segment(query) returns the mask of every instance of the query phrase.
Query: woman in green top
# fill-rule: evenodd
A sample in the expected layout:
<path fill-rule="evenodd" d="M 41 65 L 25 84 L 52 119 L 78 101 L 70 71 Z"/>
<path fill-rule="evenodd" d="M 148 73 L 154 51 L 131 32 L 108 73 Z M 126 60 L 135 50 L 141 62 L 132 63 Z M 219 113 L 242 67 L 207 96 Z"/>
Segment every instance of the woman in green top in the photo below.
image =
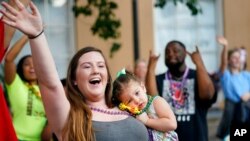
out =
<path fill-rule="evenodd" d="M 17 136 L 19 140 L 30 140 L 35 141 L 46 140 L 50 138 L 50 134 L 42 134 L 47 122 L 43 105 L 41 98 L 40 91 L 37 84 L 37 77 L 33 65 L 33 61 L 31 55 L 27 55 L 21 58 L 17 66 L 16 66 L 14 61 L 28 40 L 27 36 L 22 36 L 13 46 L 10 50 L 6 55 L 4 67 L 5 74 L 4 77 L 10 103 L 12 113 L 13 123 Z M 48 131 L 43 133 L 49 133 Z"/>

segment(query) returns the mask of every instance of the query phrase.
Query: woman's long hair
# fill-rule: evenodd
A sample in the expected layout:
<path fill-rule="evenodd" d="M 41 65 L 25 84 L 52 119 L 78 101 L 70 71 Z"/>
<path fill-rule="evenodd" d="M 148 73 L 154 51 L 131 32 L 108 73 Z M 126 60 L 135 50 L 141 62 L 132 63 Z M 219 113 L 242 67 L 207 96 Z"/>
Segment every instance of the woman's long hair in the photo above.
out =
<path fill-rule="evenodd" d="M 82 55 L 87 53 L 90 52 L 99 52 L 103 57 L 104 58 L 107 69 L 108 75 L 108 80 L 107 85 L 105 91 L 105 101 L 108 106 L 110 107 L 114 106 L 111 103 L 111 91 L 112 81 L 110 72 L 108 67 L 107 62 L 101 50 L 98 49 L 93 47 L 85 47 L 78 51 L 74 56 L 71 61 L 69 65 L 67 76 L 66 85 L 67 92 L 67 97 L 70 103 L 70 111 L 68 117 L 68 119 L 63 130 L 63 140 L 70 141 L 94 141 L 95 139 L 94 131 L 92 125 L 92 113 L 90 109 L 86 103 L 85 104 L 85 99 L 84 94 L 81 93 L 77 86 L 78 85 L 74 85 L 74 81 L 76 80 L 76 72 L 79 60 L 79 59 Z"/>

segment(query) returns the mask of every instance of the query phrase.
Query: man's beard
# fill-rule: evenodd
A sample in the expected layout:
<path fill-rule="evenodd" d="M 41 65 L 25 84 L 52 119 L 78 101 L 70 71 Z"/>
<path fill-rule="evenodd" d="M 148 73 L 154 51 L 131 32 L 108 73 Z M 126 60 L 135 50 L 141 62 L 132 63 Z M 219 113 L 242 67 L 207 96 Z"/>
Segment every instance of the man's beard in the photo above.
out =
<path fill-rule="evenodd" d="M 175 63 L 165 63 L 165 64 L 168 68 L 169 70 L 174 71 L 179 71 L 180 67 L 182 66 L 184 62 L 179 62 Z"/>

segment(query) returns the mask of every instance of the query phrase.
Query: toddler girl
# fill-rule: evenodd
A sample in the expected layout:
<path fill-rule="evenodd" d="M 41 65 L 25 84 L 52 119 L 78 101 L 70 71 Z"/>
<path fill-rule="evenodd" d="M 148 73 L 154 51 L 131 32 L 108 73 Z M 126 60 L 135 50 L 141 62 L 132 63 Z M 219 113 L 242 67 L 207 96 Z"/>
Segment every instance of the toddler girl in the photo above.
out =
<path fill-rule="evenodd" d="M 115 105 L 116 105 L 122 110 L 126 110 L 147 126 L 149 130 L 150 139 L 154 141 L 178 141 L 178 135 L 172 130 L 175 130 L 177 126 L 176 118 L 169 105 L 162 97 L 158 96 L 150 96 L 146 94 L 146 89 L 143 83 L 131 73 L 123 69 L 122 71 L 118 72 L 117 77 L 113 84 L 113 95 L 112 99 Z"/>

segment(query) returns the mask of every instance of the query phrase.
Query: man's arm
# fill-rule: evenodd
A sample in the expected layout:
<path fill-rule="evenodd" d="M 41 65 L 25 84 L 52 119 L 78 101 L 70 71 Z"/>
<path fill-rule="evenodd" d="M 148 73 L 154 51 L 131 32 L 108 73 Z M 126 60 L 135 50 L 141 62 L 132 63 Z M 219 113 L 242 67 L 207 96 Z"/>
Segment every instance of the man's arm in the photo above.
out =
<path fill-rule="evenodd" d="M 202 99 L 212 99 L 215 93 L 215 89 L 212 81 L 207 72 L 199 52 L 198 47 L 196 47 L 196 51 L 192 53 L 189 53 L 187 52 L 191 57 L 192 60 L 196 66 L 197 74 L 197 81 L 198 85 L 199 97 Z"/>
<path fill-rule="evenodd" d="M 157 95 L 158 93 L 156 81 L 155 74 L 155 70 L 156 66 L 159 56 L 157 56 L 153 54 L 152 53 L 150 50 L 150 54 L 148 66 L 146 77 L 145 83 L 147 91 L 148 94 L 154 96 L 152 95 Z"/>

